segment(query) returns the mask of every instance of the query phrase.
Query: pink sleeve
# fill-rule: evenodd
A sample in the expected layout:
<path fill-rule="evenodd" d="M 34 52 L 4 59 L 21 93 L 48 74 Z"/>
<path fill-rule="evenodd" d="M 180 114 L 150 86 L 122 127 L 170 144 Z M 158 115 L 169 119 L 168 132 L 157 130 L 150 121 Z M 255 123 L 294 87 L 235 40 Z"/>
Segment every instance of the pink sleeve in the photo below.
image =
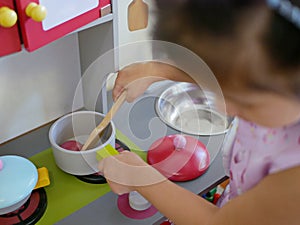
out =
<path fill-rule="evenodd" d="M 299 148 L 295 148 L 295 150 L 290 150 L 290 149 L 282 151 L 274 156 L 271 164 L 269 172 L 271 173 L 275 173 L 279 171 L 288 169 L 293 167 L 300 166 L 300 150 Z"/>

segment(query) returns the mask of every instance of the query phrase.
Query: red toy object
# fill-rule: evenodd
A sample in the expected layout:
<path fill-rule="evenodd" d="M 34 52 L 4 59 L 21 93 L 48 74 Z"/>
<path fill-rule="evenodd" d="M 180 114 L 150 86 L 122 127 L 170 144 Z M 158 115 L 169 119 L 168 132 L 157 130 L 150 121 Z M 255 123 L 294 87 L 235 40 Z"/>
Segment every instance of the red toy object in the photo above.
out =
<path fill-rule="evenodd" d="M 83 145 L 80 143 L 74 140 L 69 140 L 71 141 L 67 141 L 60 145 L 60 147 L 61 147 L 68 150 L 75 151 L 80 151 Z"/>
<path fill-rule="evenodd" d="M 216 193 L 214 196 L 213 200 L 213 204 L 215 204 L 216 205 L 218 201 L 221 196 L 219 193 Z"/>
<path fill-rule="evenodd" d="M 151 165 L 164 175 L 170 180 L 175 181 L 186 181 L 194 179 L 202 175 L 206 171 L 209 166 L 210 161 L 210 157 L 208 152 L 204 144 L 195 138 L 190 136 L 184 135 L 176 135 L 167 136 L 156 141 L 152 144 L 148 152 L 147 157 L 147 162 Z"/>
<path fill-rule="evenodd" d="M 160 224 L 161 225 L 171 225 L 174 224 L 168 221 L 165 221 Z"/>

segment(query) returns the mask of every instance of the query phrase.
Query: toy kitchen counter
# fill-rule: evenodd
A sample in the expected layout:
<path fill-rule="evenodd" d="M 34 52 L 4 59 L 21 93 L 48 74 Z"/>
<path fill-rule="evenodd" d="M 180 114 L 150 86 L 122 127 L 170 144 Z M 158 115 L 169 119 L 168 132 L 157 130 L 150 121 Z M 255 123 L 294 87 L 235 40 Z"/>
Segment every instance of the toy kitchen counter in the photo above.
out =
<path fill-rule="evenodd" d="M 113 193 L 103 179 L 98 180 L 93 177 L 77 177 L 64 173 L 55 165 L 48 138 L 49 125 L 38 129 L 0 146 L 0 155 L 14 154 L 23 156 L 30 159 L 37 167 L 45 167 L 48 169 L 51 182 L 49 186 L 34 191 L 28 202 L 19 211 L 0 217 L 0 224 L 6 224 L 69 225 L 119 225 L 150 224 L 159 225 L 166 219 L 153 206 L 144 211 L 136 211 L 131 209 L 128 204 L 128 195 L 119 196 Z M 157 117 L 154 106 L 159 92 L 156 88 L 155 93 L 150 89 L 139 99 L 134 103 L 125 103 L 118 112 L 114 118 L 114 122 L 117 129 L 116 140 L 116 147 L 126 149 L 128 148 L 138 152 L 142 157 L 146 156 L 147 150 L 154 141 L 166 135 L 178 133 L 179 132 L 167 126 Z M 204 193 L 223 181 L 225 177 L 220 149 L 225 135 L 208 136 L 196 137 L 206 145 L 211 157 L 211 163 L 207 171 L 199 177 L 191 181 L 182 182 L 178 182 L 179 185 L 195 193 L 200 194 Z M 162 85 L 161 90 L 166 89 Z M 42 200 L 47 202 L 41 203 Z"/>

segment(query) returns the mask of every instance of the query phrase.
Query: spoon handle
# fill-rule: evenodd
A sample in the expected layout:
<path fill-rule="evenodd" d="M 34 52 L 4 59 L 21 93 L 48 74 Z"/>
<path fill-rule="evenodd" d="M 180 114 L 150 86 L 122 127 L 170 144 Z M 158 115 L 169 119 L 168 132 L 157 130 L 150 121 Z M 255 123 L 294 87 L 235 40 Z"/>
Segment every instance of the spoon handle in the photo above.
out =
<path fill-rule="evenodd" d="M 113 105 L 110 110 L 106 115 L 104 118 L 96 128 L 92 131 L 87 140 L 83 146 L 81 150 L 82 151 L 84 151 L 88 149 L 89 148 L 93 147 L 97 140 L 98 141 L 104 130 L 108 125 L 111 121 L 113 117 L 124 102 L 126 99 L 127 92 L 125 89 Z"/>

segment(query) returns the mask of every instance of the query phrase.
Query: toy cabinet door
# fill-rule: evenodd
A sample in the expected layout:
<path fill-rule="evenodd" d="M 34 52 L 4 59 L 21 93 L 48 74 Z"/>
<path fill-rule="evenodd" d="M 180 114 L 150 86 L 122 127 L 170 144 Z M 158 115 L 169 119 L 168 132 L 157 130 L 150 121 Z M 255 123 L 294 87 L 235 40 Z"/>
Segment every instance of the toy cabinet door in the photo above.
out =
<path fill-rule="evenodd" d="M 108 3 L 108 0 L 62 0 L 64 1 L 56 0 L 18 0 L 16 3 L 17 8 L 20 19 L 20 27 L 25 48 L 29 51 L 33 51 L 59 38 L 100 17 L 100 10 L 104 3 Z"/>
<path fill-rule="evenodd" d="M 13 0 L 0 0 L 0 56 L 2 56 L 16 52 L 21 50 L 21 43 L 18 29 L 17 20 L 17 14 L 15 11 L 14 7 Z"/>

